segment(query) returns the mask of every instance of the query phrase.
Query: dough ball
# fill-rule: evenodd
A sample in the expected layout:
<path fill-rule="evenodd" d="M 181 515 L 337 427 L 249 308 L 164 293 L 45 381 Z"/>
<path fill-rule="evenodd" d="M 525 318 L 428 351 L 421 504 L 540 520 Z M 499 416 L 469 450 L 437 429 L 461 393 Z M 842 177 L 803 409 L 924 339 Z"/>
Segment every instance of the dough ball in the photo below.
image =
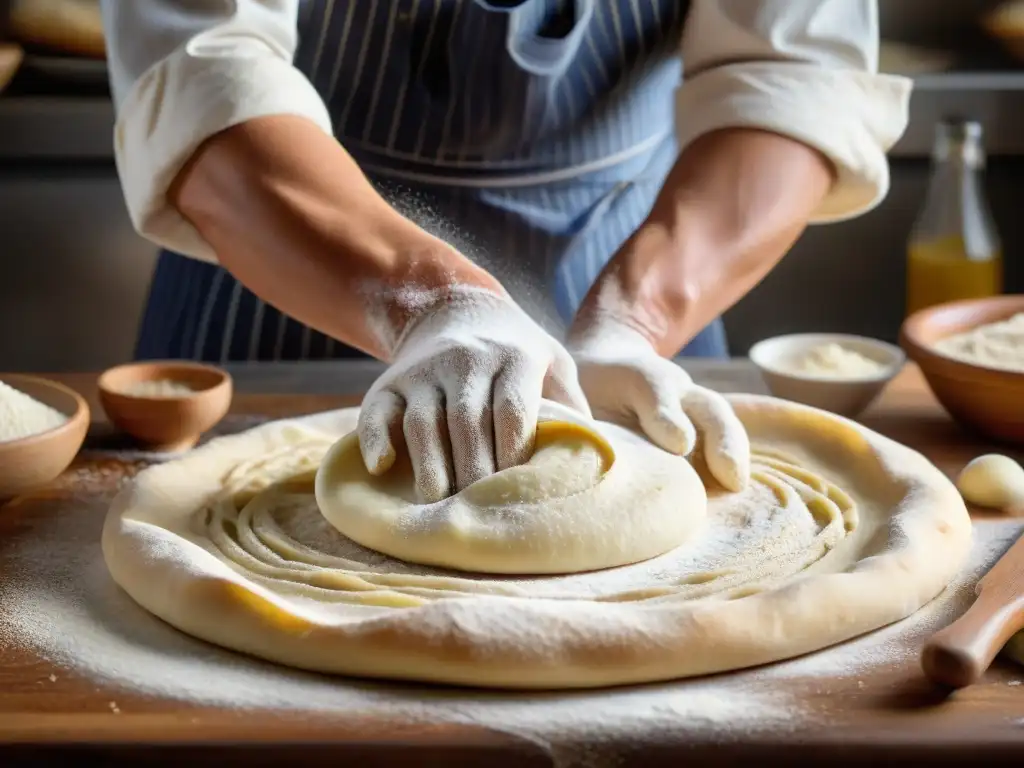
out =
<path fill-rule="evenodd" d="M 406 562 L 468 572 L 517 575 L 578 573 L 626 565 L 653 558 L 679 546 L 699 528 L 705 517 L 708 498 L 700 477 L 685 458 L 666 452 L 622 428 L 585 419 L 559 403 L 542 402 L 533 455 L 525 464 L 499 471 L 434 504 L 420 504 L 411 463 L 404 451 L 383 475 L 370 475 L 362 459 L 356 432 L 338 440 L 325 456 L 316 476 L 316 499 L 323 517 L 345 537 L 364 547 Z"/>
<path fill-rule="evenodd" d="M 991 509 L 1006 510 L 1024 504 L 1024 467 L 1009 457 L 997 454 L 988 454 L 980 456 L 969 462 L 961 472 L 957 480 L 957 486 L 965 500 L 973 504 Z"/>

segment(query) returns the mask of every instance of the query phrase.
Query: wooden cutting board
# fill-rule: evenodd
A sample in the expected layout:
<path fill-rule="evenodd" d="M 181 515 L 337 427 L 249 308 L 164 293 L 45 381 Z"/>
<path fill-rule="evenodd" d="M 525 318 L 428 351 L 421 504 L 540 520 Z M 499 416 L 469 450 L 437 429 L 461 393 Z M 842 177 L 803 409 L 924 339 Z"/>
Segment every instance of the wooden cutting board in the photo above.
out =
<path fill-rule="evenodd" d="M 924 680 L 915 653 L 926 634 L 912 632 L 896 637 L 901 653 L 885 653 L 852 674 L 840 666 L 841 652 L 832 671 L 825 655 L 804 674 L 774 675 L 761 684 L 758 670 L 680 685 L 675 696 L 682 713 L 671 728 L 646 727 L 642 721 L 593 742 L 565 743 L 523 737 L 511 723 L 416 725 L 384 715 L 370 718 L 319 710 L 219 707 L 141 693 L 57 664 L 0 632 L 0 765 L 33 764 L 40 758 L 76 760 L 87 754 L 112 764 L 246 761 L 258 765 L 300 761 L 305 765 L 430 765 L 545 766 L 586 747 L 592 756 L 615 756 L 618 765 L 677 766 L 684 760 L 706 767 L 779 757 L 789 765 L 851 765 L 874 759 L 925 760 L 937 765 L 982 764 L 1020 754 L 1024 739 L 1024 671 L 999 661 L 979 684 L 948 697 Z M 21 577 L 7 568 L 5 553 L 24 543 L 35 527 L 60 515 L 100 514 L 118 481 L 145 464 L 101 451 L 86 454 L 51 488 L 0 509 L 0 611 L 4 584 Z M 901 374 L 864 420 L 869 426 L 925 453 L 951 477 L 973 456 L 995 449 L 963 434 L 936 406 L 913 367 Z M 359 397 L 301 393 L 323 391 L 322 372 L 290 373 L 285 385 L 296 394 L 260 394 L 282 386 L 282 372 L 268 369 L 265 380 L 248 370 L 225 426 L 243 428 L 256 416 L 278 418 L 356 403 Z M 766 704 L 763 715 L 755 706 L 735 725 L 686 703 L 706 700 L 718 688 L 727 700 L 732 690 L 757 694 L 752 701 L 785 702 L 786 711 Z M 694 367 L 694 377 L 723 389 L 754 389 L 760 386 L 747 363 Z M 94 375 L 55 376 L 91 398 Z M 599 694 L 638 702 L 657 686 Z M 93 445 L 110 446 L 99 423 Z M 437 691 L 412 687 L 406 695 L 428 697 Z"/>

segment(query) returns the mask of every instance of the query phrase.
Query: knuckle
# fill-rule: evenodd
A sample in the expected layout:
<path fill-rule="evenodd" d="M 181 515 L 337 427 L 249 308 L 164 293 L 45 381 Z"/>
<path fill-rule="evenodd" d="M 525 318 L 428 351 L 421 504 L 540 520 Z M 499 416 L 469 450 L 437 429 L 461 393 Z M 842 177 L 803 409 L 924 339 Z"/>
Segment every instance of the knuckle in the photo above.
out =
<path fill-rule="evenodd" d="M 481 396 L 476 391 L 463 389 L 456 396 L 449 400 L 448 412 L 450 420 L 457 423 L 479 424 L 485 414 L 489 409 Z"/>
<path fill-rule="evenodd" d="M 408 370 L 403 377 L 403 383 L 407 390 L 415 391 L 420 388 L 427 387 L 434 385 L 439 378 L 438 373 L 438 367 L 428 360 Z"/>
<path fill-rule="evenodd" d="M 501 363 L 506 367 L 517 369 L 525 367 L 529 365 L 531 359 L 529 353 L 519 345 L 509 345 L 504 348 L 501 353 Z"/>
<path fill-rule="evenodd" d="M 711 419 L 717 421 L 723 421 L 729 419 L 733 412 L 731 406 L 723 395 L 710 389 L 695 387 L 684 394 L 684 405 L 688 411 L 693 413 L 704 419 Z"/>
<path fill-rule="evenodd" d="M 466 345 L 458 345 L 450 348 L 441 355 L 439 362 L 443 367 L 458 375 L 464 375 L 480 368 L 484 357 L 480 350 Z"/>
<path fill-rule="evenodd" d="M 695 427 L 692 421 L 686 414 L 679 410 L 667 407 L 660 407 L 656 413 L 656 417 L 659 421 L 672 426 L 689 435 L 695 433 Z"/>

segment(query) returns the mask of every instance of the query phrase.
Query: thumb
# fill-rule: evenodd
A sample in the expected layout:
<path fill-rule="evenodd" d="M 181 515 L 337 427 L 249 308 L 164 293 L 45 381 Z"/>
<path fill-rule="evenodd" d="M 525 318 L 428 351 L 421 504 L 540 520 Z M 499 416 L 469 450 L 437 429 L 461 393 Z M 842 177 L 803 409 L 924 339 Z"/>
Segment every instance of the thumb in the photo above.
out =
<path fill-rule="evenodd" d="M 634 394 L 633 404 L 640 427 L 649 439 L 664 450 L 676 454 L 686 456 L 694 449 L 697 437 L 695 428 L 683 410 L 681 404 L 681 393 L 671 384 L 658 383 L 645 376 L 645 380 Z"/>
<path fill-rule="evenodd" d="M 705 460 L 711 473 L 720 484 L 729 491 L 739 492 L 747 485 L 750 476 L 751 448 L 748 433 L 727 399 L 719 393 L 697 386 L 685 395 L 683 405 L 704 436 Z"/>

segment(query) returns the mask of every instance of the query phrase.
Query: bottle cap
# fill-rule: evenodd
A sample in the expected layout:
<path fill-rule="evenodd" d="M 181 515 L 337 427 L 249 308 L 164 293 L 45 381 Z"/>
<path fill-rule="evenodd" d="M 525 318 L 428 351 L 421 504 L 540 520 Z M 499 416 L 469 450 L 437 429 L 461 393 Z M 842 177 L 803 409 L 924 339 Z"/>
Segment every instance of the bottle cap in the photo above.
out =
<path fill-rule="evenodd" d="M 936 124 L 933 158 L 937 161 L 944 161 L 958 158 L 971 167 L 979 167 L 984 163 L 983 138 L 983 126 L 978 120 L 956 116 L 947 116 Z"/>

